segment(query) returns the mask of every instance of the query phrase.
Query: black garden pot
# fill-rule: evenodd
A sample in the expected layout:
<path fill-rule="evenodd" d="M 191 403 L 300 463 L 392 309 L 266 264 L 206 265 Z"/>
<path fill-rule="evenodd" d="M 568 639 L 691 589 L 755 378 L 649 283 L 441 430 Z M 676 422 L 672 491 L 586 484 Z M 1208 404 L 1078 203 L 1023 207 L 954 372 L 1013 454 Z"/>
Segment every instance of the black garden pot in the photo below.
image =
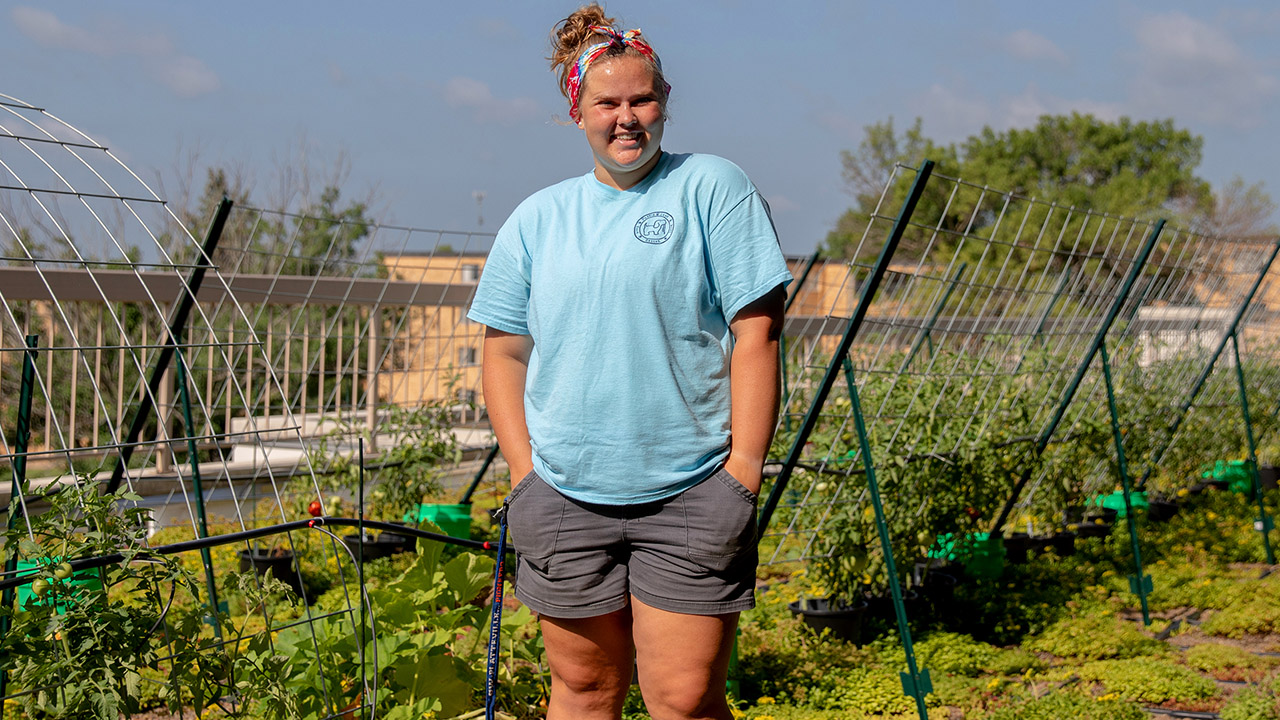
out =
<path fill-rule="evenodd" d="M 1048 546 L 1060 557 L 1067 557 L 1075 554 L 1075 542 L 1077 537 L 1077 533 L 1069 531 L 1062 531 L 1048 538 Z"/>
<path fill-rule="evenodd" d="M 365 562 L 389 556 L 395 552 L 396 543 L 384 542 L 379 537 L 367 532 L 362 543 L 358 533 L 344 535 L 342 539 L 354 558 L 360 561 Z"/>
<path fill-rule="evenodd" d="M 828 599 L 814 599 L 810 598 L 792 602 L 787 606 L 793 615 L 800 616 L 805 624 L 816 631 L 829 630 L 832 635 L 848 642 L 859 642 L 862 624 L 867 605 L 865 601 L 853 605 L 842 600 Z"/>
<path fill-rule="evenodd" d="M 1260 486 L 1265 490 L 1273 490 L 1280 486 L 1280 468 L 1268 465 L 1260 465 L 1258 468 L 1258 475 Z"/>
<path fill-rule="evenodd" d="M 416 550 L 417 541 L 417 537 L 409 534 L 402 534 L 390 531 L 383 531 L 378 537 L 378 542 L 382 544 L 390 545 L 393 553 L 410 552 Z M 392 524 L 407 526 L 406 524 L 397 522 Z"/>
<path fill-rule="evenodd" d="M 1006 561 L 1010 564 L 1024 564 L 1042 547 L 1038 541 L 1027 533 L 1015 532 L 1004 536 L 1003 541 L 1006 554 Z"/>
<path fill-rule="evenodd" d="M 861 643 L 866 643 L 887 632 L 895 631 L 897 627 L 897 618 L 892 596 L 888 592 L 884 594 L 874 595 L 869 594 L 865 596 L 867 605 L 862 625 Z M 922 620 L 928 611 L 926 604 L 919 593 L 914 590 L 903 589 L 902 593 L 904 610 L 910 623 Z"/>
<path fill-rule="evenodd" d="M 250 550 L 239 550 L 239 568 L 242 573 L 252 568 L 258 575 L 264 576 L 269 572 L 292 590 L 299 597 L 303 597 L 303 579 L 295 564 L 293 552 L 284 548 L 270 549 L 254 547 Z"/>
<path fill-rule="evenodd" d="M 1166 500 L 1149 500 L 1147 515 L 1148 519 L 1152 522 L 1163 522 L 1167 521 L 1177 514 L 1179 507 L 1176 503 Z"/>
<path fill-rule="evenodd" d="M 1096 538 L 1100 538 L 1109 536 L 1113 528 L 1113 524 L 1105 521 L 1101 518 L 1094 518 L 1086 517 L 1083 522 L 1079 524 L 1076 530 L 1077 537 L 1081 539 Z"/>
<path fill-rule="evenodd" d="M 936 618 L 945 615 L 953 614 L 956 588 L 958 584 L 958 576 L 944 572 L 934 571 L 928 574 L 919 588 L 919 593 L 930 617 Z"/>

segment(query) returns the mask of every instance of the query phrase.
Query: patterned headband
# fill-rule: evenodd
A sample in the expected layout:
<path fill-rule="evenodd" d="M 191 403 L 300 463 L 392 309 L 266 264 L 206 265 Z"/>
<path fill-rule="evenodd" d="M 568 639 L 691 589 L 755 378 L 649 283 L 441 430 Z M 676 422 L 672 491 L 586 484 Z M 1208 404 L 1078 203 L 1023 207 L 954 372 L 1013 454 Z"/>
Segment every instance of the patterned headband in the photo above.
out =
<path fill-rule="evenodd" d="M 589 29 L 595 33 L 607 36 L 610 40 L 592 45 L 585 50 L 570 69 L 566 81 L 566 85 L 570 102 L 570 117 L 576 121 L 579 116 L 579 96 L 583 77 L 590 64 L 612 47 L 631 47 L 638 51 L 661 71 L 662 67 L 660 60 L 650 45 L 641 38 L 641 31 L 637 28 L 620 33 L 610 26 L 592 25 Z M 669 95 L 670 85 L 664 82 L 665 90 Z"/>

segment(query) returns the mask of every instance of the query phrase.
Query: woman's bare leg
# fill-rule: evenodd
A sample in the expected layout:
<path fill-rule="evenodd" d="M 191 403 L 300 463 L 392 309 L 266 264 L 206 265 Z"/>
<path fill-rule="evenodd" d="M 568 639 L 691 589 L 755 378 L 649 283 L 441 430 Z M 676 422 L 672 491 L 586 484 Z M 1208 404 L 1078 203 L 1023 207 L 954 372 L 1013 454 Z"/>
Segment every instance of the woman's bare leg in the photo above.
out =
<path fill-rule="evenodd" d="M 674 613 L 651 607 L 632 597 L 633 632 L 640 685 L 647 709 L 655 720 L 685 720 L 700 719 L 731 720 L 725 689 L 730 655 L 735 636 L 739 613 L 705 616 Z"/>
<path fill-rule="evenodd" d="M 612 613 L 590 618 L 570 619 L 541 617 L 541 625 L 552 682 L 547 718 L 551 720 L 618 720 L 633 676 L 632 612 L 629 607 Z"/>

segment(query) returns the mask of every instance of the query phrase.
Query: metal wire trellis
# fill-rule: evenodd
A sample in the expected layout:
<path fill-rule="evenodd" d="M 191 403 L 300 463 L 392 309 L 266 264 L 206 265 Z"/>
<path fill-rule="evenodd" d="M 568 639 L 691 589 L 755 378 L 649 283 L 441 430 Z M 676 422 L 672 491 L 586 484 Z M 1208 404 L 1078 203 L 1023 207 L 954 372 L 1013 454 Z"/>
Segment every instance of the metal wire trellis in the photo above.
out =
<path fill-rule="evenodd" d="M 272 334 L 258 321 L 263 313 L 238 299 L 215 245 L 220 235 L 212 229 L 204 247 L 145 181 L 87 135 L 38 107 L 4 95 L 0 105 L 0 281 L 0 466 L 6 469 L 10 526 L 40 514 L 49 495 L 73 487 L 122 484 L 140 499 L 130 503 L 156 508 L 155 527 L 178 526 L 178 536 L 208 536 L 207 514 L 215 513 L 226 526 L 242 532 L 294 518 L 310 498 L 321 498 L 302 430 L 307 424 L 284 402 L 289 374 L 276 372 Z M 339 611 L 354 628 L 361 589 L 350 593 L 335 543 L 310 543 L 311 561 L 338 564 Z M 322 672 L 322 689 L 331 716 L 345 709 L 335 704 L 344 691 Z M 15 400 L 24 371 L 32 380 L 33 406 L 28 416 Z M 202 550 L 207 581 L 202 602 L 214 608 L 217 588 L 207 550 Z M 296 555 L 300 549 L 293 532 L 286 532 L 271 544 Z M 15 575 L 20 549 L 12 542 L 6 548 L 6 576 Z M 320 652 L 312 629 L 311 662 L 322 668 L 334 661 Z M 264 637 L 270 639 L 281 623 L 264 613 Z M 309 603 L 302 604 L 303 623 L 311 629 L 316 618 Z M 28 425 L 20 447 L 10 444 L 20 423 Z M 257 549 L 246 539 L 241 542 L 246 555 Z M 304 600 L 314 600 L 303 585 L 296 586 Z M 44 690 L 21 687 L 20 696 Z M 58 559 L 24 558 L 37 564 Z M 28 350 L 24 337 L 39 340 Z M 27 524 L 27 539 L 39 540 Z"/>
<path fill-rule="evenodd" d="M 1085 363 L 1104 338 L 1119 372 L 1124 419 L 1135 431 L 1168 422 L 1170 409 L 1134 407 L 1153 390 L 1127 391 L 1141 377 L 1184 392 L 1190 384 L 1187 368 L 1202 359 L 1245 294 L 1270 249 L 1271 240 L 1218 238 L 1173 227 L 1158 233 L 1156 223 L 1065 207 L 934 174 L 849 352 L 877 460 L 883 464 L 890 516 L 903 519 L 899 527 L 931 527 L 930 537 L 902 539 L 916 557 L 933 545 L 936 533 L 973 533 L 998 518 L 996 532 L 1004 529 L 1003 505 L 1016 502 L 1015 526 L 1057 524 L 1063 502 L 1116 484 L 1105 455 L 1110 440 L 1101 367 Z M 837 513 L 844 528 L 865 509 L 866 492 L 848 399 L 837 394 L 822 407 L 821 419 L 785 488 L 775 489 L 776 509 L 764 539 L 767 564 L 829 556 L 832 539 L 823 535 Z M 871 253 L 881 245 L 914 170 L 898 166 L 889 180 L 849 263 L 821 262 L 796 300 L 787 327 L 787 395 L 775 447 L 786 448 L 811 402 L 817 377 L 835 361 L 830 331 L 850 321 L 857 292 L 872 272 Z M 1006 448 L 1001 468 L 971 465 L 977 445 Z M 1040 459 L 1037 444 L 1043 435 L 1050 452 L 1088 455 L 1085 465 Z M 1028 472 L 1027 491 L 1018 496 L 1010 492 L 1009 477 Z M 1140 468 L 1149 462 L 1142 447 L 1134 447 L 1131 464 Z M 894 483 L 917 483 L 926 466 L 934 482 L 918 488 Z M 1098 333 L 1111 311 L 1116 313 L 1108 334 Z M 1061 477 L 1063 467 L 1079 468 L 1073 477 Z M 1158 444 L 1158 432 L 1141 441 Z"/>

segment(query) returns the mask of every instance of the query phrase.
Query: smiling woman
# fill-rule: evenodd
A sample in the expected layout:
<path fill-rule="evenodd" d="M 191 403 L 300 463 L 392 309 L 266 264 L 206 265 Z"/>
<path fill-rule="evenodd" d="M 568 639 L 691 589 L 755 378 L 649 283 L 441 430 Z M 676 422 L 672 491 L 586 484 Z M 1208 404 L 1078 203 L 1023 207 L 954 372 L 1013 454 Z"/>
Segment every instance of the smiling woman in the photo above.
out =
<path fill-rule="evenodd" d="M 764 199 L 736 165 L 711 155 L 667 153 L 661 147 L 669 91 L 657 54 L 639 30 L 618 31 L 597 4 L 573 12 L 553 33 L 552 68 L 559 70 L 563 94 L 594 158 L 592 171 L 544 189 L 523 202 L 500 229 L 483 271 L 469 317 L 487 326 L 482 375 L 488 413 L 515 482 L 504 505 L 517 552 L 516 597 L 540 614 L 552 683 L 548 718 L 618 718 L 636 665 L 645 702 L 654 718 L 730 718 L 723 688 L 739 611 L 752 607 L 756 561 L 755 506 L 778 406 L 778 346 L 785 284 L 791 280 Z"/>
<path fill-rule="evenodd" d="M 623 54 L 597 62 L 579 105 L 577 124 L 585 133 L 594 155 L 597 179 L 619 190 L 629 189 L 649 174 L 658 161 L 665 120 L 665 111 L 655 89 L 655 79 L 649 63 L 644 59 Z"/>

